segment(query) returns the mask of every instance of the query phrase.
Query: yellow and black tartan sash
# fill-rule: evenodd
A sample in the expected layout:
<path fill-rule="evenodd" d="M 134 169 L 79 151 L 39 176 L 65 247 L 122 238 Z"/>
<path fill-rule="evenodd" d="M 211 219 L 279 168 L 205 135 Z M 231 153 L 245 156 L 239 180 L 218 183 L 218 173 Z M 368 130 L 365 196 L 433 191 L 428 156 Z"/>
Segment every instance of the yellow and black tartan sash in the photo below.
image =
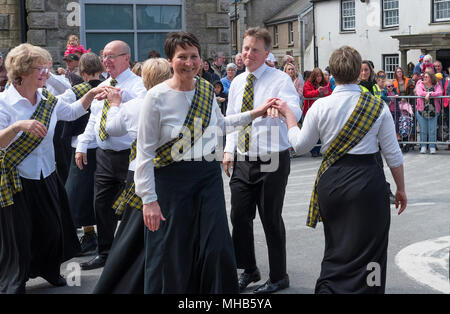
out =
<path fill-rule="evenodd" d="M 72 87 L 71 89 L 72 91 L 75 95 L 77 100 L 81 99 L 92 87 L 88 82 L 83 82 Z"/>
<path fill-rule="evenodd" d="M 109 134 L 106 131 L 106 127 L 107 113 L 110 107 L 110 104 L 108 100 L 106 99 L 103 106 L 100 123 L 99 132 L 99 136 L 102 141 L 104 141 L 109 138 Z M 114 86 L 117 84 L 117 80 L 113 79 L 111 79 L 110 84 L 110 86 Z"/>
<path fill-rule="evenodd" d="M 253 83 L 256 77 L 250 73 L 247 78 L 247 82 L 244 91 L 242 103 L 241 112 L 245 112 L 253 109 L 254 105 L 254 92 Z M 252 123 L 251 121 L 250 123 L 243 127 L 243 130 L 239 131 L 238 138 L 238 147 L 240 151 L 245 153 L 249 151 L 251 133 Z"/>
<path fill-rule="evenodd" d="M 129 206 L 138 210 L 141 210 L 143 205 L 140 197 L 135 194 L 135 186 L 134 181 L 128 189 L 124 188 L 121 194 L 117 199 L 111 208 L 115 209 L 117 215 L 122 215 L 126 204 L 130 205 Z M 131 146 L 131 149 L 129 157 L 129 164 L 136 158 L 136 148 L 137 140 L 134 140 Z"/>
<path fill-rule="evenodd" d="M 369 131 L 382 112 L 383 106 L 383 102 L 378 98 L 373 96 L 368 92 L 362 92 L 358 102 L 354 110 L 342 129 L 325 153 L 316 178 L 310 202 L 309 211 L 307 221 L 307 226 L 315 228 L 318 221 L 321 221 L 319 210 L 318 196 L 317 189 L 318 183 L 321 177 L 328 169 L 332 165 L 358 144 L 361 140 Z"/>
<path fill-rule="evenodd" d="M 181 130 L 178 137 L 166 143 L 157 149 L 153 161 L 155 168 L 160 168 L 168 165 L 175 161 L 180 161 L 185 151 L 184 149 L 190 149 L 198 139 L 202 136 L 204 131 L 209 125 L 211 115 L 214 96 L 214 90 L 212 84 L 202 78 L 197 77 L 195 92 L 192 103 Z"/>
<path fill-rule="evenodd" d="M 22 190 L 22 185 L 17 168 L 18 165 L 41 143 L 43 139 L 36 137 L 32 134 L 23 132 L 19 138 L 10 145 L 7 149 L 0 151 L 0 168 L 1 172 L 0 189 L 0 203 L 1 207 L 6 207 L 14 204 L 13 195 Z M 51 117 L 58 100 L 46 90 L 43 88 L 42 93 L 43 97 L 31 117 L 30 120 L 36 120 L 44 124 L 48 130 L 51 118 Z"/>

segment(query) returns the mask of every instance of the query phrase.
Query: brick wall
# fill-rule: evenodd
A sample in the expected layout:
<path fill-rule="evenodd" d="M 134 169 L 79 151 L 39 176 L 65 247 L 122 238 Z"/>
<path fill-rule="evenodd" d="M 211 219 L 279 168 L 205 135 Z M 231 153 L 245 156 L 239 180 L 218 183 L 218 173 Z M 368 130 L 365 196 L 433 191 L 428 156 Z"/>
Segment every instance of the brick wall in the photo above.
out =
<path fill-rule="evenodd" d="M 20 42 L 20 32 L 19 9 L 19 0 L 0 0 L 0 51 L 3 53 L 4 57 L 11 47 L 17 46 Z"/>

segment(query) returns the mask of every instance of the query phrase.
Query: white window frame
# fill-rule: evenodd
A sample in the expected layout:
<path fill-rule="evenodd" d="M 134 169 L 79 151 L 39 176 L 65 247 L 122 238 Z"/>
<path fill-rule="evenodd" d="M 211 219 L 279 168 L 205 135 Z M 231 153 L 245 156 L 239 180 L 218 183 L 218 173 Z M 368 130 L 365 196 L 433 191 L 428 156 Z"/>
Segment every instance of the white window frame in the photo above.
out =
<path fill-rule="evenodd" d="M 355 0 L 341 0 L 340 5 L 340 15 L 341 27 L 341 31 L 355 31 L 356 27 L 356 15 Z M 353 8 L 344 7 L 344 6 L 352 4 L 353 4 Z M 349 14 L 348 10 L 353 10 L 352 15 Z M 350 26 L 347 26 L 348 23 Z M 351 25 L 352 23 L 353 25 L 352 27 Z"/>
<path fill-rule="evenodd" d="M 432 8 L 433 22 L 446 22 L 450 21 L 450 0 L 432 0 Z M 448 16 L 449 17 L 438 18 L 438 14 L 437 7 L 438 9 L 438 4 L 447 4 L 448 8 L 447 7 L 446 11 L 449 11 Z"/>
<path fill-rule="evenodd" d="M 386 78 L 389 79 L 394 79 L 395 75 L 395 70 L 399 65 L 400 59 L 398 54 L 385 54 L 387 55 L 383 55 L 383 69 L 386 74 Z"/>
<path fill-rule="evenodd" d="M 183 0 L 79 0 L 80 6 L 80 41 L 86 46 L 86 33 L 133 33 L 134 37 L 134 60 L 138 61 L 138 34 L 145 33 L 168 33 L 180 30 L 186 30 L 185 19 L 185 5 Z M 85 12 L 85 4 L 95 4 L 118 5 L 133 5 L 133 29 L 128 30 L 118 29 L 98 29 L 92 30 L 86 29 Z M 162 5 L 160 6 L 174 5 L 181 6 L 181 29 L 137 29 L 136 5 Z"/>
<path fill-rule="evenodd" d="M 288 22 L 288 45 L 290 45 L 294 44 L 294 29 L 293 22 Z"/>
<path fill-rule="evenodd" d="M 278 25 L 273 25 L 273 38 L 274 36 L 273 45 L 274 47 L 278 47 L 279 42 L 279 38 Z"/>
<path fill-rule="evenodd" d="M 383 28 L 398 27 L 399 25 L 399 0 L 382 0 L 382 22 Z M 397 4 L 396 8 L 393 8 L 389 7 L 389 3 L 390 5 L 391 3 L 395 3 Z M 387 22 L 392 19 L 396 20 L 396 22 L 389 24 Z M 393 16 L 388 16 L 389 14 L 393 14 Z"/>

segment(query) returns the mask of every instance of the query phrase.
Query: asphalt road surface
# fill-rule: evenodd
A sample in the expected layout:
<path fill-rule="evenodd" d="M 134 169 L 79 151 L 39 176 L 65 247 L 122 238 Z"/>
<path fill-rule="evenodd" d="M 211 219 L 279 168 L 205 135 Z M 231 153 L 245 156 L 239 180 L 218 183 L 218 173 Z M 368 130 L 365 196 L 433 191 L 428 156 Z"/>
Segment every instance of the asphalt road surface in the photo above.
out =
<path fill-rule="evenodd" d="M 405 178 L 408 201 L 408 206 L 405 212 L 399 216 L 393 205 L 389 243 L 386 294 L 450 294 L 449 279 L 450 217 L 450 151 L 445 150 L 446 146 L 441 146 L 436 155 L 423 155 L 418 153 L 417 149 L 404 155 L 405 161 Z M 316 229 L 308 228 L 305 224 L 313 184 L 321 161 L 317 158 L 311 158 L 308 154 L 291 160 L 291 170 L 284 203 L 283 214 L 287 235 L 287 265 L 290 278 L 290 288 L 278 292 L 285 294 L 310 294 L 314 292 L 314 287 L 320 271 L 320 264 L 323 257 L 324 243 L 323 227 L 320 222 Z M 103 269 L 80 271 L 81 277 L 71 276 L 77 273 L 78 263 L 88 261 L 91 257 L 74 258 L 61 266 L 61 274 L 72 279 L 69 286 L 57 288 L 53 287 L 40 277 L 27 282 L 27 293 L 36 294 L 86 294 L 91 293 Z M 261 282 L 248 286 L 248 293 L 268 279 L 268 259 L 264 234 L 258 215 L 254 222 L 255 243 L 258 265 L 262 275 Z M 230 202 L 229 179 L 223 174 L 227 211 L 230 212 Z M 395 194 L 395 185 L 389 170 L 385 167 L 386 176 Z"/>

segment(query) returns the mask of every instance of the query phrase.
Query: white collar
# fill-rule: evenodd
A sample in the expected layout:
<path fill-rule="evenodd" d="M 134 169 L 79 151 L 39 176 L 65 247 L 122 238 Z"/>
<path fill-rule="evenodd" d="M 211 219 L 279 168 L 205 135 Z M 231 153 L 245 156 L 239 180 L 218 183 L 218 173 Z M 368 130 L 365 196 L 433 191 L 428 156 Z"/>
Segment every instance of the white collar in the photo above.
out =
<path fill-rule="evenodd" d="M 14 84 L 11 84 L 8 89 L 3 93 L 5 93 L 9 104 L 13 105 L 17 104 L 23 101 L 26 101 L 30 105 L 30 101 L 19 93 L 15 87 Z M 41 100 L 46 98 L 42 95 L 42 90 L 41 88 L 36 91 L 37 95 L 37 100 L 36 105 L 37 103 L 38 105 Z M 34 106 L 36 104 L 31 104 Z"/>
<path fill-rule="evenodd" d="M 246 72 L 246 76 L 251 73 L 252 74 L 257 78 L 255 79 L 260 79 L 266 70 L 271 67 L 268 67 L 264 62 L 260 67 L 253 72 L 249 72 L 247 67 Z"/>
<path fill-rule="evenodd" d="M 333 91 L 333 94 L 337 93 L 342 92 L 354 91 L 361 92 L 361 88 L 359 85 L 355 84 L 344 84 L 342 85 L 337 85 Z"/>

